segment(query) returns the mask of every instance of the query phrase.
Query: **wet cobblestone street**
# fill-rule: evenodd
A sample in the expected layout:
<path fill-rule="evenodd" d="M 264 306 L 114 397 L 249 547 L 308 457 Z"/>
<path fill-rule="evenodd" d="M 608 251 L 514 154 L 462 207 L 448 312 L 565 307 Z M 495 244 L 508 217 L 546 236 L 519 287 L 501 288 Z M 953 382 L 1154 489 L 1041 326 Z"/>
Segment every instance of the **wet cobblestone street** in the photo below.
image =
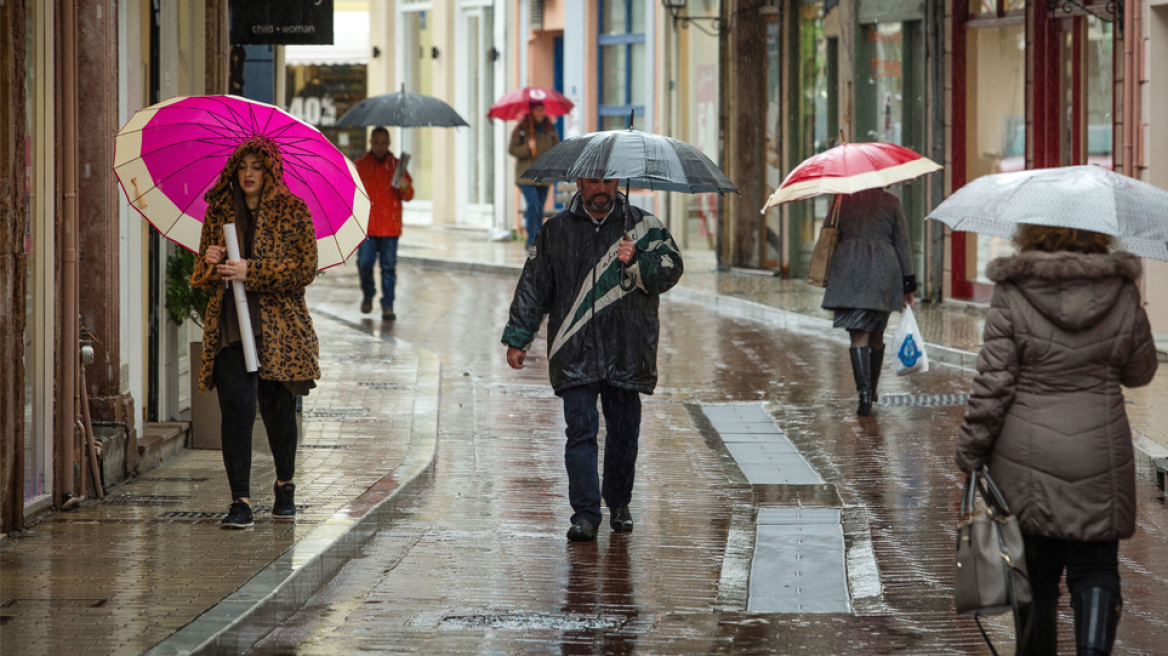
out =
<path fill-rule="evenodd" d="M 851 376 L 843 336 L 810 329 L 780 330 L 754 321 L 731 319 L 665 296 L 661 310 L 660 382 L 657 394 L 646 398 L 631 535 L 612 534 L 605 522 L 595 543 L 571 544 L 564 539 L 570 513 L 563 467 L 563 408 L 548 386 L 542 338 L 533 346 L 524 371 L 509 370 L 499 341 L 515 280 L 504 276 L 472 276 L 399 266 L 397 323 L 384 325 L 359 313 L 355 267 L 332 270 L 308 290 L 311 308 L 440 354 L 442 366 L 438 456 L 434 485 L 298 614 L 248 653 L 273 655 L 381 653 L 462 654 L 988 654 L 973 620 L 952 613 L 951 569 L 959 484 L 952 448 L 964 405 L 879 406 L 875 418 L 855 418 Z M 882 593 L 850 614 L 747 614 L 730 567 L 744 545 L 727 550 L 727 541 L 756 507 L 768 505 L 843 506 L 848 544 L 870 537 Z M 1120 550 L 1125 602 L 1116 654 L 1168 654 L 1168 512 L 1162 491 L 1140 480 L 1139 531 Z M 694 404 L 759 402 L 826 482 L 826 486 L 751 486 L 700 420 Z M 922 376 L 882 378 L 881 394 L 961 394 L 969 391 L 971 373 L 942 365 Z M 1001 653 L 1010 653 L 1007 623 L 999 617 L 987 623 Z M 1065 595 L 1060 636 L 1063 654 L 1074 650 Z"/>

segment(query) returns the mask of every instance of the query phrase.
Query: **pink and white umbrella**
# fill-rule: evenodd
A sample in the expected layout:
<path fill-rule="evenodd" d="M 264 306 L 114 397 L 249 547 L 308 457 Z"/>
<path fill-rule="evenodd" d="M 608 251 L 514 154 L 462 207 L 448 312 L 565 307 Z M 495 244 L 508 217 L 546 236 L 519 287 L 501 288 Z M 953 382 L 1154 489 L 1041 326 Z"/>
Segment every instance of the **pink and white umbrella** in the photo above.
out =
<path fill-rule="evenodd" d="M 131 205 L 168 239 L 189 250 L 197 252 L 207 204 L 203 197 L 216 182 L 227 160 L 242 141 L 259 134 L 277 143 L 284 162 L 285 181 L 290 191 L 305 201 L 314 220 L 320 270 L 343 263 L 365 238 L 371 204 L 354 164 L 324 137 L 316 128 L 300 121 L 276 107 L 236 96 L 175 97 L 136 112 L 116 137 L 114 170 Z"/>

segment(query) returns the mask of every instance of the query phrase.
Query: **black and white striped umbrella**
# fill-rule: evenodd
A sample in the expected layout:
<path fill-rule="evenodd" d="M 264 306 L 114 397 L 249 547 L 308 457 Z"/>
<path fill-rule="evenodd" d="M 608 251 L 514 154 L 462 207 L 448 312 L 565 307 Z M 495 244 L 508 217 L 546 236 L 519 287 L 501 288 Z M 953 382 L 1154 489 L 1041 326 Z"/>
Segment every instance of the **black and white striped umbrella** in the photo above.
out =
<path fill-rule="evenodd" d="M 621 186 L 652 190 L 688 193 L 739 193 L 737 188 L 707 156 L 690 144 L 664 136 L 630 129 L 591 133 L 568 139 L 558 144 L 537 160 L 521 177 L 539 182 L 557 180 L 573 181 L 578 178 L 618 179 Z"/>

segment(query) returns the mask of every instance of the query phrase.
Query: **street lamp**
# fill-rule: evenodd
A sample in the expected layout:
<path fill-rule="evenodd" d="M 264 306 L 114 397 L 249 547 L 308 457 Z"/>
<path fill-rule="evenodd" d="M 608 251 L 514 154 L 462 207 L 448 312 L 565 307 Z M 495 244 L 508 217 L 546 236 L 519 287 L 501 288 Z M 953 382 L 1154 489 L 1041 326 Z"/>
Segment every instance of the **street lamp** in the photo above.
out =
<path fill-rule="evenodd" d="M 697 28 L 711 36 L 716 36 L 722 26 L 722 21 L 720 16 L 702 16 L 696 17 L 684 16 L 680 16 L 681 11 L 687 7 L 688 0 L 662 0 L 663 5 L 672 17 L 675 29 L 676 29 L 679 22 L 683 28 L 688 28 L 690 23 L 694 23 Z M 710 21 L 710 26 L 713 31 L 706 30 L 696 23 L 700 21 Z"/>

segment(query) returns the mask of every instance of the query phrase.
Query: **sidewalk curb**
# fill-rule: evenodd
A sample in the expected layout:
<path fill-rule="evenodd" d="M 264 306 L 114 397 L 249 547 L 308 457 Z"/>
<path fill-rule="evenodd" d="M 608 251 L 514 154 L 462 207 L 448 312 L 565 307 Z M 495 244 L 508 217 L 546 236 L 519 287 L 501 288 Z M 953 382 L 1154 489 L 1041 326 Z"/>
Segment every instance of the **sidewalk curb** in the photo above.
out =
<path fill-rule="evenodd" d="M 506 264 L 496 264 L 477 262 L 469 262 L 447 258 L 432 257 L 403 254 L 399 252 L 397 259 L 398 263 L 414 265 L 424 269 L 448 271 L 460 273 L 518 277 L 522 270 L 522 265 Z"/>
<path fill-rule="evenodd" d="M 393 520 L 429 488 L 433 481 L 438 443 L 438 419 L 441 367 L 438 355 L 398 340 L 394 341 L 418 353 L 419 365 L 409 450 L 400 465 L 365 491 L 234 592 L 177 632 L 146 652 L 146 656 L 230 654 L 242 653 L 300 610 L 319 589 L 336 575 L 344 565 L 357 556 L 378 530 Z M 342 318 L 316 312 L 347 324 Z"/>

